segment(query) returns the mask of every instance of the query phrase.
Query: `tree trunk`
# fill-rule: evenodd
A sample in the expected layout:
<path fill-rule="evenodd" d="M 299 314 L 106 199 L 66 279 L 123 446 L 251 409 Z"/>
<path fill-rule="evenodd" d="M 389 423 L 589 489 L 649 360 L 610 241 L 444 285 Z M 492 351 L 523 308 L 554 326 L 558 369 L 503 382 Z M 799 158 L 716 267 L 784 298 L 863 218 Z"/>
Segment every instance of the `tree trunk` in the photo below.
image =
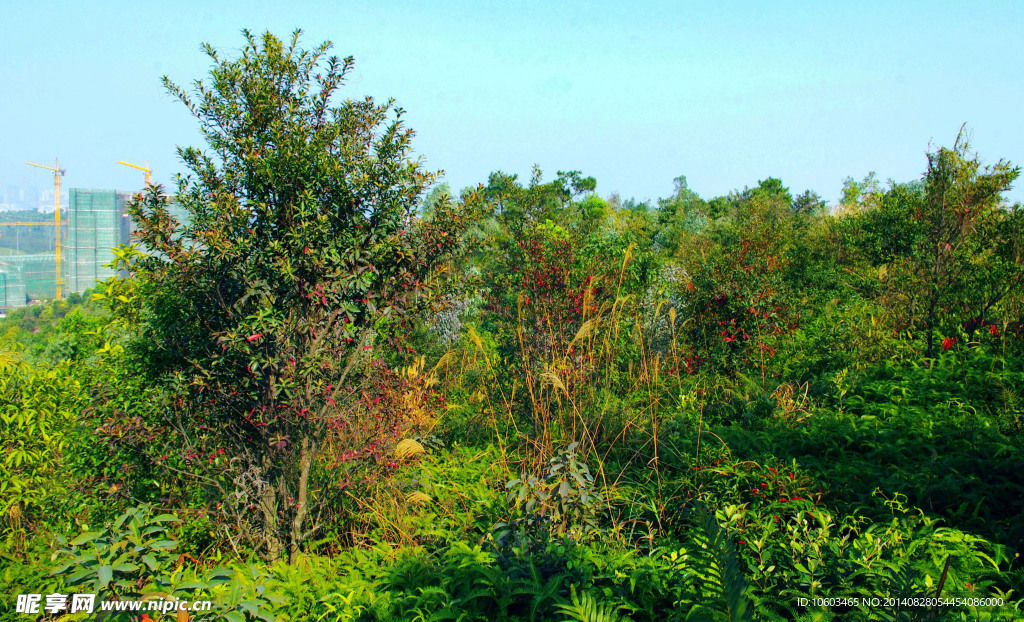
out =
<path fill-rule="evenodd" d="M 263 515 L 264 531 L 263 538 L 266 549 L 265 558 L 267 562 L 272 563 L 280 559 L 283 553 L 283 544 L 279 535 L 277 503 L 275 487 L 267 481 L 260 495 L 260 509 Z M 263 456 L 262 477 L 267 477 L 271 470 L 271 464 L 268 456 Z"/>
<path fill-rule="evenodd" d="M 309 436 L 303 436 L 300 462 L 300 476 L 296 511 L 292 522 L 289 546 L 289 565 L 296 562 L 300 546 L 306 535 L 303 531 L 303 527 L 308 514 L 309 503 L 308 492 L 308 484 L 310 471 L 317 449 L 316 442 L 310 440 Z"/>

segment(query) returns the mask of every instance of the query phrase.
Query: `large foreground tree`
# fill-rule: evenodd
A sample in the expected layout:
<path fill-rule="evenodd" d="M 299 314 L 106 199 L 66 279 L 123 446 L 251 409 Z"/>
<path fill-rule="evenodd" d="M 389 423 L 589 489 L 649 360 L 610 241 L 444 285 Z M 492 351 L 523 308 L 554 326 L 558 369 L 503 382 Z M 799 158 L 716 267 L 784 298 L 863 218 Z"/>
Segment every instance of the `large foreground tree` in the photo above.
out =
<path fill-rule="evenodd" d="M 186 446 L 177 469 L 201 474 L 222 507 L 233 510 L 236 537 L 250 536 L 268 559 L 295 558 L 302 543 L 319 527 L 319 513 L 337 492 L 346 465 L 355 459 L 373 458 L 408 427 L 398 416 L 380 418 L 359 400 L 360 382 L 371 368 L 375 337 L 387 333 L 385 325 L 425 304 L 441 265 L 458 246 L 464 213 L 450 200 L 437 201 L 429 222 L 417 217 L 415 208 L 434 177 L 410 156 L 413 132 L 402 125 L 400 108 L 366 99 L 337 101 L 337 94 L 354 61 L 328 56 L 329 42 L 308 50 L 300 48 L 298 31 L 287 44 L 268 33 L 259 38 L 245 31 L 246 43 L 238 57 L 225 60 L 208 44 L 204 49 L 213 62 L 208 82 L 197 81 L 191 94 L 165 78 L 165 85 L 198 120 L 209 149 L 178 149 L 190 173 L 179 179 L 174 205 L 155 188 L 130 206 L 139 239 L 152 253 L 135 266 L 145 286 L 142 340 L 145 362 L 169 395 L 167 414 Z M 171 212 L 188 215 L 180 223 Z"/>

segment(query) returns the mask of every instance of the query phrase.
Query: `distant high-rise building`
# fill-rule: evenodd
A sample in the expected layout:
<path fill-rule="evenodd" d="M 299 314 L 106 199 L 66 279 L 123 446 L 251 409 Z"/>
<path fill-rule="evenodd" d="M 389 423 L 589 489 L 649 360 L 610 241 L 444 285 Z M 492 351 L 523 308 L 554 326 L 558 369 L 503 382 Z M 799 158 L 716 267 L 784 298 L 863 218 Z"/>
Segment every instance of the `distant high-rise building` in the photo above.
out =
<path fill-rule="evenodd" d="M 115 246 L 130 243 L 130 222 L 125 213 L 125 208 L 132 195 L 128 193 L 111 190 L 90 190 L 73 188 L 69 190 L 68 213 L 68 237 L 63 257 L 67 265 L 65 279 L 68 291 L 80 293 L 94 286 L 97 280 L 104 280 L 114 275 L 115 271 L 105 265 L 113 260 L 112 250 Z"/>
<path fill-rule="evenodd" d="M 119 245 L 131 243 L 132 224 L 126 213 L 126 208 L 134 193 L 116 191 L 71 188 L 62 204 L 62 269 L 65 285 L 64 294 L 83 292 L 115 274 L 114 270 L 107 266 L 114 258 L 112 249 Z M 0 248 L 0 307 L 21 306 L 33 300 L 52 298 L 56 292 L 55 253 L 42 253 L 22 254 L 13 249 L 14 245 L 2 244 L 12 248 Z M 169 205 L 170 214 L 184 224 L 189 216 L 177 205 Z M 49 193 L 49 217 L 53 216 L 52 189 Z"/>

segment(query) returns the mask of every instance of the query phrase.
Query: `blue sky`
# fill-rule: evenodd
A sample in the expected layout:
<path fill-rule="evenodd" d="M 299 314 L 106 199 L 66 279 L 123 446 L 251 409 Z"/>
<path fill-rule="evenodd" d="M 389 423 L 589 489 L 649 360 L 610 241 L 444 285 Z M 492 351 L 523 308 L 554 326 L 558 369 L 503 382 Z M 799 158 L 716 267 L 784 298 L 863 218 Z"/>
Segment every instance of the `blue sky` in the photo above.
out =
<path fill-rule="evenodd" d="M 25 159 L 47 163 L 60 156 L 67 186 L 134 190 L 142 185 L 142 174 L 116 164 L 119 159 L 152 164 L 157 182 L 167 183 L 182 169 L 174 146 L 202 145 L 193 118 L 161 89 L 162 74 L 183 85 L 205 76 L 209 65 L 199 46 L 204 41 L 225 52 L 242 46 L 241 28 L 285 36 L 299 26 L 308 45 L 331 39 L 339 56 L 354 55 L 357 65 L 343 94 L 397 99 L 416 133 L 415 150 L 456 189 L 485 181 L 489 172 L 500 169 L 527 177 L 534 162 L 552 176 L 556 170 L 578 170 L 597 178 L 599 194 L 652 199 L 671 193 L 673 178 L 683 173 L 696 192 L 710 198 L 775 175 L 796 193 L 810 187 L 834 203 L 845 176 L 860 178 L 872 170 L 882 179 L 910 180 L 921 176 L 929 144 L 951 145 L 961 124 L 967 122 L 982 160 L 1024 162 L 1024 2 L 856 2 L 828 8 L 821 2 L 622 3 L 618 2 L 304 2 L 297 7 L 277 2 L 2 2 L 0 31 L 0 189 L 8 184 L 48 186 L 47 174 L 24 165 Z M 1024 200 L 1020 182 L 1008 197 Z"/>

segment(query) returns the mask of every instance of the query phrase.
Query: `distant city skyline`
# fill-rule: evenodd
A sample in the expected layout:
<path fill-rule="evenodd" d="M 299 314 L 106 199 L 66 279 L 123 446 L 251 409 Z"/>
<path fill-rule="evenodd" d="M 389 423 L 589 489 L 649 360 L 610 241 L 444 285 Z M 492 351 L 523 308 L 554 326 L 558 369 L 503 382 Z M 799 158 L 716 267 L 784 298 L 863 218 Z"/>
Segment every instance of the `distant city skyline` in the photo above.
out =
<path fill-rule="evenodd" d="M 727 2 L 711 4 L 623 3 L 307 2 L 300 5 L 232 0 L 214 4 L 183 0 L 172 4 L 101 1 L 8 4 L 0 30 L 0 117 L 5 120 L 0 147 L 0 189 L 33 187 L 44 193 L 50 173 L 24 165 L 25 159 L 47 164 L 60 157 L 65 187 L 141 190 L 143 173 L 117 164 L 121 160 L 152 165 L 154 182 L 170 185 L 182 169 L 175 146 L 203 146 L 194 118 L 160 86 L 162 74 L 185 87 L 206 76 L 210 62 L 199 50 L 206 41 L 228 56 L 242 46 L 241 28 L 285 37 L 301 26 L 307 48 L 329 38 L 338 56 L 355 56 L 355 68 L 343 90 L 344 97 L 394 97 L 416 135 L 413 149 L 456 190 L 486 182 L 489 173 L 498 169 L 527 178 L 534 163 L 551 179 L 558 170 L 578 170 L 597 179 L 599 195 L 652 200 L 672 194 L 672 179 L 683 174 L 702 197 L 718 196 L 777 176 L 796 194 L 810 188 L 834 205 L 845 177 L 860 179 L 873 170 L 880 180 L 911 181 L 925 172 L 928 146 L 951 145 L 962 123 L 968 123 L 979 155 L 989 164 L 1003 158 L 1024 165 L 1024 121 L 1017 111 L 1024 94 L 1024 4 L 1011 2 L 857 3 L 848 4 Z M 1020 182 L 1007 197 L 1024 201 Z"/>
<path fill-rule="evenodd" d="M 54 188 L 40 188 L 36 186 L 23 187 L 15 185 L 9 185 L 0 188 L 0 211 L 33 210 L 52 213 L 54 209 Z M 62 208 L 68 204 L 68 192 L 65 188 L 61 191 L 61 202 Z"/>

